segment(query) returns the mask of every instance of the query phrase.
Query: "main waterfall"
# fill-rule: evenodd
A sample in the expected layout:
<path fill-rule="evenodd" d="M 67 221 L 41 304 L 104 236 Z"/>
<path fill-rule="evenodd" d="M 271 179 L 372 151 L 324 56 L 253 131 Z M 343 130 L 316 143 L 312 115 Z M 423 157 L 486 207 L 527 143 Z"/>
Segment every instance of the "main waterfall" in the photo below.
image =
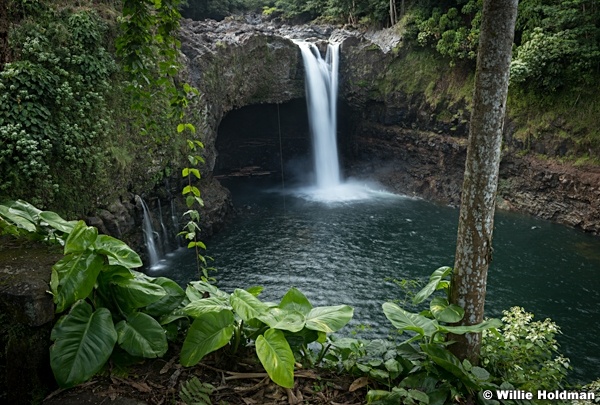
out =
<path fill-rule="evenodd" d="M 296 190 L 296 194 L 306 199 L 329 203 L 344 202 L 369 199 L 375 197 L 390 196 L 391 194 L 381 190 L 379 186 L 373 184 L 369 185 L 364 182 L 350 181 L 343 181 L 340 171 L 337 144 L 337 112 L 338 78 L 340 43 L 328 44 L 325 58 L 322 57 L 319 50 L 315 44 L 301 41 L 296 41 L 301 51 L 305 69 L 305 83 L 309 125 L 312 138 L 315 179 L 315 186 Z"/>
<path fill-rule="evenodd" d="M 313 43 L 299 42 L 305 68 L 305 82 L 309 119 L 309 123 L 313 141 L 313 148 L 314 164 L 317 188 L 321 190 L 329 190 L 340 185 L 341 180 L 336 137 L 337 133 L 337 121 L 336 117 L 337 111 L 338 75 L 339 57 L 339 44 L 328 44 L 325 60 L 322 58 L 318 48 Z"/>

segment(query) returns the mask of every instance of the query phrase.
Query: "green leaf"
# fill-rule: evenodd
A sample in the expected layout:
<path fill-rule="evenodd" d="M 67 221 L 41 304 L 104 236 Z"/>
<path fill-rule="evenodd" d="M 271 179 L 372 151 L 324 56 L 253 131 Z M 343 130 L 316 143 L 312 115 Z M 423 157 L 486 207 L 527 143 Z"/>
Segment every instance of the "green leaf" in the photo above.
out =
<path fill-rule="evenodd" d="M 327 333 L 336 332 L 347 324 L 353 318 L 353 307 L 345 305 L 336 306 L 316 307 L 311 310 L 306 317 L 306 328 Z"/>
<path fill-rule="evenodd" d="M 163 287 L 146 280 L 138 278 L 130 279 L 119 279 L 111 280 L 111 286 L 114 290 L 115 297 L 120 306 L 124 311 L 129 312 L 133 310 L 147 306 L 160 300 L 168 294 Z"/>
<path fill-rule="evenodd" d="M 219 289 L 215 286 L 207 282 L 201 281 L 196 281 L 194 282 L 190 282 L 186 290 L 186 295 L 190 301 L 197 299 L 201 299 L 205 298 L 203 294 L 208 294 L 209 296 L 218 297 L 223 299 L 229 301 L 231 295 Z"/>
<path fill-rule="evenodd" d="M 25 201 L 21 200 L 16 200 L 18 201 L 13 201 L 7 204 L 11 213 L 20 216 L 33 223 L 39 223 L 39 215 L 42 211 L 37 208 L 31 204 Z"/>
<path fill-rule="evenodd" d="M 254 286 L 246 289 L 246 291 L 247 291 L 256 297 L 258 297 L 262 292 L 264 288 L 263 286 Z"/>
<path fill-rule="evenodd" d="M 7 206 L 0 205 L 0 216 L 7 220 L 11 222 L 18 227 L 24 229 L 29 232 L 36 232 L 36 225 L 28 219 L 21 216 L 17 214 L 12 212 Z"/>
<path fill-rule="evenodd" d="M 250 293 L 241 289 L 236 289 L 231 296 L 230 301 L 234 310 L 244 321 L 248 321 L 253 318 L 260 319 L 261 316 L 266 314 L 269 308 L 268 306 Z"/>
<path fill-rule="evenodd" d="M 459 359 L 442 346 L 437 344 L 420 344 L 421 348 L 431 360 L 458 378 L 468 387 L 474 390 L 479 390 L 479 386 L 471 377 L 463 367 Z"/>
<path fill-rule="evenodd" d="M 51 337 L 55 342 L 50 349 L 50 363 L 57 382 L 62 388 L 68 388 L 86 381 L 99 371 L 109 358 L 117 339 L 117 334 L 114 327 L 110 311 L 105 308 L 100 308 L 92 313 L 92 307 L 84 301 L 79 301 L 74 305 L 69 314 L 62 317 L 55 325 L 52 331 Z"/>
<path fill-rule="evenodd" d="M 145 312 L 153 316 L 159 316 L 167 314 L 178 308 L 185 297 L 185 291 L 174 281 L 164 277 L 160 277 L 151 282 L 158 285 L 165 290 L 167 294 L 159 300 L 150 304 L 145 308 Z"/>
<path fill-rule="evenodd" d="M 217 297 L 206 297 L 208 298 L 194 300 L 184 308 L 183 307 L 183 312 L 188 315 L 196 318 L 204 314 L 211 312 L 220 312 L 224 310 L 232 310 L 232 308 L 227 302 L 221 298 Z"/>
<path fill-rule="evenodd" d="M 53 279 L 51 286 L 56 306 L 56 314 L 62 312 L 78 300 L 88 297 L 93 289 L 99 274 L 104 265 L 102 257 L 91 251 L 74 254 L 68 254 L 61 259 L 52 267 Z"/>
<path fill-rule="evenodd" d="M 432 336 L 437 331 L 439 327 L 438 323 L 434 320 L 429 319 L 421 315 L 407 312 L 394 303 L 387 302 L 382 305 L 383 310 L 385 315 L 395 327 L 401 331 L 410 330 L 418 333 L 423 336 Z"/>
<path fill-rule="evenodd" d="M 475 333 L 480 333 L 487 329 L 494 328 L 498 328 L 502 326 L 502 321 L 498 319 L 493 318 L 493 319 L 486 320 L 480 323 L 475 325 L 465 326 L 440 326 L 440 330 L 443 332 L 456 334 Z"/>
<path fill-rule="evenodd" d="M 214 312 L 203 314 L 197 318 L 190 327 L 182 348 L 180 355 L 181 364 L 185 366 L 192 366 L 196 364 L 207 354 L 217 350 L 226 345 L 230 340 L 234 332 L 235 324 L 235 320 L 232 311 L 222 311 L 218 313 Z"/>
<path fill-rule="evenodd" d="M 291 349 L 282 331 L 274 329 L 270 329 L 256 339 L 256 351 L 260 361 L 272 381 L 281 386 L 287 388 L 293 388 L 294 384 L 294 368 L 295 360 Z"/>
<path fill-rule="evenodd" d="M 428 284 L 414 296 L 413 300 L 413 304 L 417 305 L 422 302 L 430 296 L 440 285 L 444 278 L 450 275 L 452 271 L 452 268 L 445 266 L 446 267 L 441 267 L 434 271 L 430 277 L 430 280 Z"/>
<path fill-rule="evenodd" d="M 299 332 L 305 327 L 305 316 L 297 311 L 277 308 L 270 308 L 267 313 L 267 314 L 259 316 L 260 320 L 272 328 L 293 332 Z"/>
<path fill-rule="evenodd" d="M 296 311 L 304 315 L 308 315 L 313 308 L 306 296 L 297 289 L 292 287 L 284 296 L 279 304 L 279 308 L 291 311 Z"/>
<path fill-rule="evenodd" d="M 179 133 L 183 132 L 185 128 L 184 124 L 181 123 L 177 125 L 177 132 Z"/>
<path fill-rule="evenodd" d="M 66 241 L 64 249 L 64 254 L 83 252 L 88 249 L 91 249 L 98 236 L 98 230 L 94 227 L 88 227 L 84 221 L 78 221 L 69 235 Z"/>
<path fill-rule="evenodd" d="M 487 381 L 490 377 L 490 373 L 486 370 L 483 368 L 477 366 L 473 366 L 475 367 L 472 367 L 471 372 L 479 381 Z"/>
<path fill-rule="evenodd" d="M 121 348 L 134 356 L 149 358 L 154 358 L 161 357 L 166 353 L 168 346 L 165 331 L 157 321 L 149 315 L 137 312 L 127 316 L 127 319 L 121 321 L 116 325 L 116 329 L 118 336 L 118 342 Z"/>
<path fill-rule="evenodd" d="M 77 223 L 76 221 L 67 221 L 54 212 L 48 211 L 44 211 L 39 214 L 40 218 L 48 224 L 48 225 L 61 232 L 67 233 L 71 233 Z"/>
<path fill-rule="evenodd" d="M 107 235 L 98 235 L 95 242 L 95 248 L 97 252 L 108 256 L 109 265 L 120 265 L 129 268 L 134 268 L 141 267 L 143 264 L 141 259 L 138 254 L 134 251 L 126 244 L 120 240 Z"/>
<path fill-rule="evenodd" d="M 430 310 L 432 314 L 437 320 L 441 322 L 452 323 L 459 322 L 464 316 L 464 310 L 459 306 L 454 304 L 450 304 L 446 298 L 438 297 L 434 297 L 430 303 Z"/>

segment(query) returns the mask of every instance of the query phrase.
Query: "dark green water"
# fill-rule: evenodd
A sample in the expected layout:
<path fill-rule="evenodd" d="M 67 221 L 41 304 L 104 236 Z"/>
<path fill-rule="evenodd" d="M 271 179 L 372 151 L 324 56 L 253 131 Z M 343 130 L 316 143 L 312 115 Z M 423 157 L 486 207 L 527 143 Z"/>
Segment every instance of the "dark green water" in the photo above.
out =
<path fill-rule="evenodd" d="M 293 285 L 304 292 L 314 305 L 350 304 L 356 308 L 353 323 L 344 330 L 349 334 L 356 325 L 371 325 L 363 337 L 385 337 L 393 332 L 380 307 L 387 300 L 403 298 L 403 292 L 387 278 L 426 280 L 431 272 L 442 265 L 453 266 L 458 210 L 420 200 L 381 193 L 368 200 L 342 203 L 326 203 L 314 202 L 273 191 L 263 180 L 246 179 L 242 182 L 227 184 L 232 190 L 236 207 L 241 207 L 243 214 L 223 232 L 208 241 L 208 255 L 214 257 L 218 285 L 225 291 L 257 285 L 265 286 L 261 299 L 276 301 Z M 574 369 L 569 378 L 574 381 L 589 382 L 600 376 L 600 343 L 598 339 L 600 312 L 600 239 L 562 226 L 512 213 L 498 212 L 495 219 L 494 258 L 489 270 L 486 317 L 502 317 L 501 310 L 520 305 L 540 320 L 550 316 L 562 329 L 563 335 L 559 337 L 562 352 L 570 358 Z M 163 274 L 184 283 L 196 277 L 194 255 L 182 249 L 169 259 L 168 270 L 151 274 Z"/>

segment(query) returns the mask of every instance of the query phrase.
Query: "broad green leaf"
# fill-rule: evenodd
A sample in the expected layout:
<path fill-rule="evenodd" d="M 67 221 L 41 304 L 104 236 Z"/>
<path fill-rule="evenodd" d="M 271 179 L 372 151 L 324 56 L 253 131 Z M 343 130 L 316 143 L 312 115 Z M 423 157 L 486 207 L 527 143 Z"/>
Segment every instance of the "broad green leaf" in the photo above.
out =
<path fill-rule="evenodd" d="M 292 287 L 284 296 L 278 306 L 282 309 L 296 311 L 304 315 L 308 315 L 308 314 L 313 308 L 306 296 L 297 289 Z"/>
<path fill-rule="evenodd" d="M 325 343 L 326 339 L 326 333 L 309 329 L 308 328 L 304 328 L 297 332 L 292 332 L 284 330 L 284 334 L 289 344 L 293 351 L 297 351 L 303 348 L 308 346 L 310 343 L 317 342 Z"/>
<path fill-rule="evenodd" d="M 226 345 L 230 340 L 234 332 L 235 324 L 235 320 L 232 311 L 222 311 L 218 313 L 214 312 L 203 314 L 194 321 L 189 329 L 180 354 L 180 360 L 182 365 L 187 366 L 192 366 L 196 364 L 207 354 L 217 350 Z"/>
<path fill-rule="evenodd" d="M 421 344 L 420 346 L 430 359 L 443 368 L 458 378 L 468 387 L 475 390 L 479 390 L 479 386 L 472 378 L 469 374 L 463 367 L 459 359 L 444 347 L 437 344 Z"/>
<path fill-rule="evenodd" d="M 183 312 L 188 315 L 196 318 L 204 314 L 211 312 L 220 312 L 224 310 L 232 310 L 232 308 L 227 302 L 227 301 L 217 297 L 208 297 L 203 299 L 198 299 L 191 302 L 185 307 L 183 308 Z"/>
<path fill-rule="evenodd" d="M 137 312 L 127 316 L 127 320 L 122 320 L 116 325 L 116 329 L 118 336 L 118 343 L 122 349 L 134 356 L 149 358 L 154 358 L 163 356 L 168 349 L 168 345 L 165 331 L 157 321 L 149 315 Z"/>
<path fill-rule="evenodd" d="M 138 254 L 134 251 L 126 244 L 120 240 L 107 235 L 99 235 L 96 239 L 95 244 L 95 248 L 97 252 L 108 256 L 109 265 L 120 265 L 129 268 L 134 268 L 141 267 L 143 264 Z"/>
<path fill-rule="evenodd" d="M 11 222 L 18 227 L 24 229 L 29 232 L 35 232 L 37 228 L 34 222 L 32 222 L 28 219 L 21 216 L 16 213 L 11 212 L 11 211 L 8 207 L 0 205 L 0 216 Z"/>
<path fill-rule="evenodd" d="M 91 251 L 74 254 L 68 254 L 58 261 L 52 268 L 53 273 L 51 286 L 56 306 L 56 314 L 62 312 L 78 300 L 86 298 L 90 294 L 93 289 L 99 274 L 104 264 L 102 257 Z"/>
<path fill-rule="evenodd" d="M 98 230 L 94 227 L 88 227 L 84 221 L 78 221 L 69 235 L 66 241 L 64 249 L 64 254 L 83 252 L 92 247 L 98 235 Z"/>
<path fill-rule="evenodd" d="M 264 288 L 263 286 L 254 286 L 246 289 L 246 291 L 247 291 L 256 297 L 258 297 L 262 292 Z"/>
<path fill-rule="evenodd" d="M 67 221 L 54 212 L 50 211 L 44 211 L 39 214 L 40 218 L 50 226 L 57 230 L 61 232 L 68 233 L 72 232 L 73 229 L 77 223 L 77 221 Z"/>
<path fill-rule="evenodd" d="M 327 333 L 336 332 L 347 324 L 352 318 L 354 309 L 352 307 L 345 305 L 336 306 L 316 307 L 311 310 L 306 317 L 306 328 Z"/>
<path fill-rule="evenodd" d="M 256 351 L 260 361 L 272 381 L 281 386 L 287 388 L 293 388 L 294 384 L 294 369 L 295 359 L 291 349 L 282 331 L 274 329 L 270 329 L 256 339 Z"/>
<path fill-rule="evenodd" d="M 409 389 L 408 392 L 408 397 L 418 401 L 423 404 L 429 404 L 429 399 L 428 395 L 424 392 L 419 390 L 413 389 Z"/>
<path fill-rule="evenodd" d="M 174 311 L 159 318 L 159 323 L 164 326 L 171 323 L 181 319 L 188 319 L 188 316 L 180 309 L 179 309 L 174 310 Z"/>
<path fill-rule="evenodd" d="M 459 322 L 463 318 L 464 314 L 464 310 L 459 306 L 454 304 L 450 304 L 446 298 L 438 297 L 434 297 L 430 303 L 430 310 L 432 314 L 438 321 L 448 323 L 452 323 Z"/>
<path fill-rule="evenodd" d="M 269 308 L 267 313 L 259 316 L 259 319 L 272 328 L 293 332 L 298 332 L 304 328 L 306 320 L 303 314 L 293 310 L 274 308 Z"/>
<path fill-rule="evenodd" d="M 208 296 L 221 298 L 225 300 L 229 300 L 231 295 L 217 288 L 216 286 L 204 281 L 196 281 L 188 284 L 186 291 L 186 295 L 190 300 L 206 298 L 204 295 L 208 294 Z"/>
<path fill-rule="evenodd" d="M 133 310 L 147 306 L 162 299 L 167 293 L 163 287 L 146 280 L 138 278 L 130 279 L 123 279 L 119 278 L 111 281 L 111 286 L 114 290 L 114 295 L 122 310 L 129 312 Z"/>
<path fill-rule="evenodd" d="M 66 388 L 74 386 L 87 380 L 99 371 L 109 358 L 117 339 L 117 334 L 114 327 L 110 311 L 105 308 L 100 308 L 92 313 L 92 307 L 84 301 L 79 301 L 72 308 L 68 315 L 63 316 L 55 325 L 52 331 L 51 337 L 55 342 L 50 349 L 50 362 L 56 380 L 61 387 Z"/>
<path fill-rule="evenodd" d="M 386 302 L 382 306 L 384 313 L 390 322 L 398 329 L 402 331 L 408 330 L 416 332 L 423 336 L 430 336 L 437 331 L 439 326 L 438 323 L 434 320 L 429 319 L 421 315 L 407 312 L 394 303 Z"/>
<path fill-rule="evenodd" d="M 153 316 L 159 316 L 167 314 L 178 308 L 185 297 L 185 291 L 174 281 L 164 277 L 160 277 L 152 281 L 152 283 L 159 285 L 165 290 L 167 294 L 159 300 L 149 305 L 145 308 L 145 312 Z"/>
<path fill-rule="evenodd" d="M 502 321 L 498 319 L 495 318 L 487 320 L 475 325 L 465 326 L 440 326 L 440 331 L 444 332 L 456 334 L 475 333 L 480 333 L 487 329 L 494 328 L 498 328 L 502 326 Z"/>
<path fill-rule="evenodd" d="M 31 204 L 23 200 L 16 200 L 18 201 L 13 201 L 7 204 L 11 213 L 18 215 L 33 223 L 39 223 L 39 215 L 42 211 Z"/>
<path fill-rule="evenodd" d="M 428 284 L 414 296 L 413 300 L 413 304 L 418 304 L 422 302 L 430 296 L 439 286 L 443 279 L 451 274 L 452 268 L 445 266 L 446 267 L 441 267 L 434 271 L 430 277 Z"/>
<path fill-rule="evenodd" d="M 241 289 L 236 289 L 231 296 L 230 301 L 235 312 L 245 321 L 255 318 L 260 319 L 260 316 L 265 315 L 269 308 L 269 307 L 249 292 Z"/>
<path fill-rule="evenodd" d="M 490 378 L 490 374 L 486 369 L 476 366 L 474 366 L 471 370 L 472 374 L 480 381 L 486 381 Z"/>

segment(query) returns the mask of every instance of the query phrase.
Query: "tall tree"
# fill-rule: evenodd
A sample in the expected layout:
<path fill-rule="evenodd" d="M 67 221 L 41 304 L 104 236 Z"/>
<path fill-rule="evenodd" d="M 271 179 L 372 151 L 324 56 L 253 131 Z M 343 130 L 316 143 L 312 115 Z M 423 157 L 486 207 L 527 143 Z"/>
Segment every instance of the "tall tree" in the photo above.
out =
<path fill-rule="evenodd" d="M 465 309 L 465 315 L 460 325 L 473 325 L 483 321 L 488 267 L 492 257 L 492 238 L 499 167 L 501 156 L 501 144 L 507 97 L 512 46 L 517 12 L 518 0 L 484 0 L 475 83 L 467 156 L 462 194 L 454 269 L 451 286 L 451 301 Z M 474 365 L 478 363 L 481 334 L 450 335 L 455 342 L 450 348 L 460 359 L 469 359 Z"/>

